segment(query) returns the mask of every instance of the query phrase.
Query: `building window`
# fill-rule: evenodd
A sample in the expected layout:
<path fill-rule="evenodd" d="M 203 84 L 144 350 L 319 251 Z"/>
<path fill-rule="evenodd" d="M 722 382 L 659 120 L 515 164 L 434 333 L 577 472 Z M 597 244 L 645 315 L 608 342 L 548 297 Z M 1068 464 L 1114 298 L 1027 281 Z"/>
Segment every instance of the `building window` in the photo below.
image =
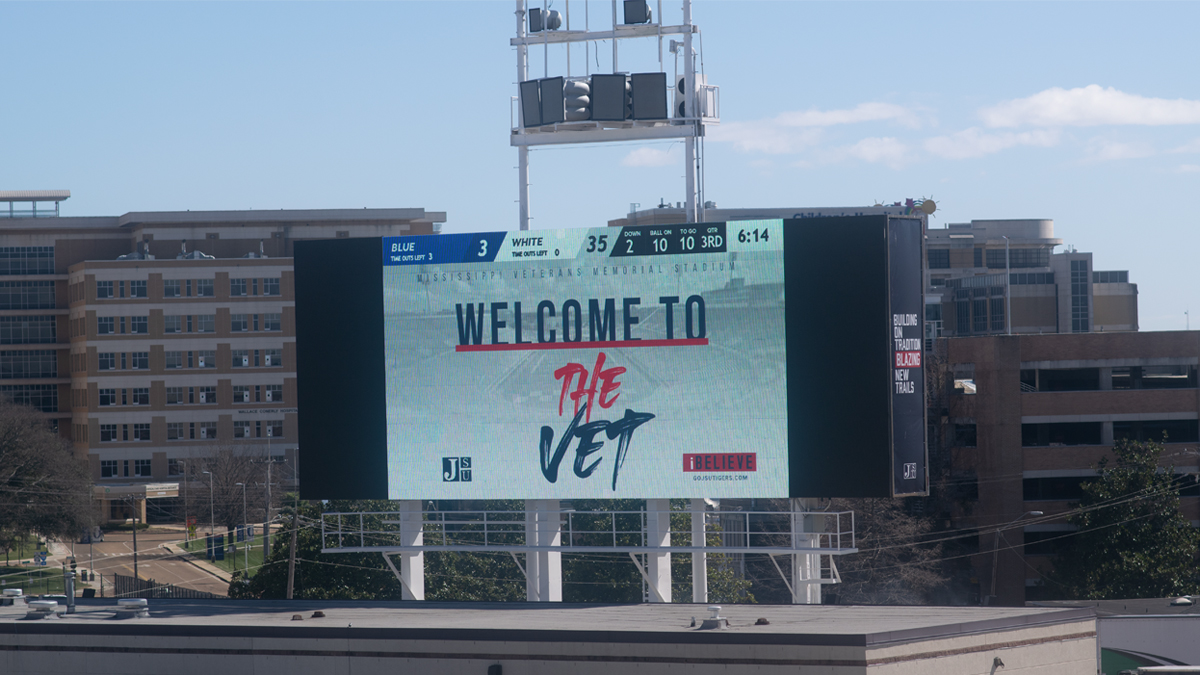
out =
<path fill-rule="evenodd" d="M 930 269 L 950 269 L 950 262 L 949 249 L 928 249 L 927 253 L 928 259 L 928 265 Z"/>
<path fill-rule="evenodd" d="M 1007 252 L 1008 267 L 1013 269 L 1021 268 L 1049 267 L 1049 249 L 1018 249 L 1014 248 Z M 1002 249 L 988 249 L 987 254 L 987 267 L 991 269 L 1006 269 L 1006 251 Z"/>
<path fill-rule="evenodd" d="M 100 424 L 100 442 L 114 442 L 118 440 L 118 425 L 114 424 Z"/>
<path fill-rule="evenodd" d="M 111 406 L 116 405 L 116 388 L 106 388 L 104 389 L 99 389 L 99 406 Z"/>
<path fill-rule="evenodd" d="M 282 390 L 282 385 L 268 385 L 264 387 L 265 391 L 265 401 L 270 402 L 279 403 L 283 401 Z"/>
<path fill-rule="evenodd" d="M 196 332 L 215 332 L 215 315 L 198 315 L 196 318 Z"/>
<path fill-rule="evenodd" d="M 186 400 L 185 388 L 181 387 L 166 387 L 166 403 L 169 405 L 175 405 L 184 404 Z"/>
<path fill-rule="evenodd" d="M 13 247 L 0 247 L 0 275 L 17 275 L 54 274 L 54 248 L 50 246 L 34 246 L 24 247 L 17 246 Z"/>
<path fill-rule="evenodd" d="M 233 386 L 233 403 L 236 404 L 247 403 L 251 402 L 250 395 L 250 386 Z"/>
<path fill-rule="evenodd" d="M 2 316 L 0 320 L 0 344 L 29 344 L 52 343 L 56 342 L 56 316 Z"/>
<path fill-rule="evenodd" d="M 115 333 L 115 317 L 97 317 L 97 335 L 103 335 Z"/>
<path fill-rule="evenodd" d="M 168 476 L 179 476 L 183 475 L 183 470 L 184 464 L 177 459 L 171 457 L 168 461 Z M 183 427 L 180 423 L 178 426 Z M 176 439 L 178 439 L 177 435 Z"/>
<path fill-rule="evenodd" d="M 29 351 L 0 351 L 0 379 L 49 378 L 57 377 L 57 370 L 58 360 L 56 351 L 44 350 L 31 350 Z"/>
<path fill-rule="evenodd" d="M 972 327 L 974 333 L 986 333 L 988 325 L 988 303 L 986 299 L 977 299 L 972 301 L 973 316 Z"/>
<path fill-rule="evenodd" d="M 1072 477 L 1061 477 L 1027 478 L 1023 480 L 1023 497 L 1025 501 L 1039 501 L 1043 500 L 1066 501 L 1074 501 L 1079 499 L 1083 496 L 1082 483 L 1095 479 L 1092 477 Z"/>
<path fill-rule="evenodd" d="M 184 423 L 167 423 L 167 440 L 182 440 L 186 439 L 186 434 L 184 426 Z M 174 462 L 178 460 L 170 460 Z"/>
<path fill-rule="evenodd" d="M 119 477 L 118 468 L 118 460 L 101 460 L 100 462 L 101 478 L 110 478 Z"/>
<path fill-rule="evenodd" d="M 1089 332 L 1089 300 L 1088 296 L 1089 286 L 1088 264 L 1087 260 L 1071 260 L 1071 310 L 1072 332 Z"/>
<path fill-rule="evenodd" d="M 183 317 L 180 315 L 171 315 L 169 316 L 164 316 L 164 333 L 183 333 Z"/>
<path fill-rule="evenodd" d="M 0 385 L 0 395 L 7 398 L 16 405 L 23 405 L 32 407 L 43 412 L 58 412 L 58 386 L 50 384 L 29 384 L 27 385 Z"/>
<path fill-rule="evenodd" d="M 267 367 L 280 367 L 283 365 L 282 360 L 282 349 L 268 349 L 263 351 L 264 353 L 264 360 L 263 365 Z"/>
<path fill-rule="evenodd" d="M 1022 424 L 1022 446 L 1029 447 L 1064 446 L 1083 445 L 1097 445 L 1101 444 L 1102 422 L 1064 422 L 1062 423 L 1044 423 Z"/>
<path fill-rule="evenodd" d="M 244 314 L 231 314 L 231 332 L 244 332 L 248 330 L 248 315 Z"/>
<path fill-rule="evenodd" d="M 991 320 L 991 331 L 1005 331 L 1005 302 L 1004 298 L 990 298 Z"/>
<path fill-rule="evenodd" d="M 211 279 L 195 280 L 196 297 L 214 297 L 214 281 Z"/>
<path fill-rule="evenodd" d="M 266 435 L 271 438 L 283 438 L 283 420 L 269 420 L 264 422 L 264 426 L 266 427 Z"/>
<path fill-rule="evenodd" d="M 116 362 L 115 353 L 97 353 L 98 361 L 98 370 L 116 370 Z"/>
<path fill-rule="evenodd" d="M 8 310 L 31 309 L 54 309 L 56 305 L 54 281 L 0 281 L 0 309 Z"/>
<path fill-rule="evenodd" d="M 230 296 L 248 296 L 248 280 L 244 278 L 238 279 L 230 279 Z"/>
<path fill-rule="evenodd" d="M 263 296 L 280 296 L 280 278 L 263 278 Z"/>
<path fill-rule="evenodd" d="M 217 402 L 215 390 L 215 387 L 209 386 L 204 387 L 197 387 L 198 393 L 198 397 L 197 402 L 203 404 L 216 404 Z"/>
<path fill-rule="evenodd" d="M 234 438 L 251 438 L 252 436 L 250 422 L 248 421 L 239 421 L 234 423 Z"/>
<path fill-rule="evenodd" d="M 165 368 L 170 369 L 178 369 L 183 367 L 183 356 L 181 351 L 168 351 L 164 353 Z"/>
<path fill-rule="evenodd" d="M 114 298 L 114 286 L 112 281 L 96 281 L 96 295 L 98 299 Z"/>
<path fill-rule="evenodd" d="M 980 247 L 976 247 L 974 250 L 973 267 L 979 268 L 984 266 L 983 257 L 983 253 L 984 249 Z"/>
<path fill-rule="evenodd" d="M 1053 272 L 1040 272 L 1036 273 L 1012 273 L 1010 276 L 1010 285 L 1043 285 L 1055 283 Z"/>
<path fill-rule="evenodd" d="M 181 297 L 180 280 L 163 280 L 163 294 L 165 298 L 170 298 Z"/>
<path fill-rule="evenodd" d="M 216 368 L 216 354 L 215 350 L 202 350 L 196 352 L 197 356 L 197 368 Z"/>
<path fill-rule="evenodd" d="M 1128 271 L 1097 271 L 1093 273 L 1093 283 L 1128 283 Z"/>
<path fill-rule="evenodd" d="M 1161 443 L 1194 443 L 1200 440 L 1200 423 L 1196 420 L 1151 420 L 1147 421 L 1113 421 L 1113 437 L 1115 441 L 1125 440 L 1138 441 L 1151 441 Z"/>
<path fill-rule="evenodd" d="M 977 425 L 973 424 L 954 424 L 955 440 L 956 447 L 968 447 L 972 448 L 977 447 Z"/>
<path fill-rule="evenodd" d="M 148 370 L 149 368 L 149 352 L 133 352 L 131 355 L 131 369 Z"/>
<path fill-rule="evenodd" d="M 131 440 L 136 441 L 150 441 L 150 423 L 133 423 L 133 434 Z M 149 469 L 149 460 L 145 460 L 147 464 L 147 472 Z M 150 475 L 148 473 L 144 475 Z"/>
<path fill-rule="evenodd" d="M 149 388 L 135 388 L 131 390 L 130 405 L 149 405 Z"/>
<path fill-rule="evenodd" d="M 250 354 L 248 350 L 232 350 L 232 367 L 236 368 L 243 367 L 250 367 Z"/>
<path fill-rule="evenodd" d="M 200 422 L 198 425 L 198 438 L 209 440 L 217 439 L 217 422 Z"/>
<path fill-rule="evenodd" d="M 134 476 L 139 477 L 149 477 L 152 475 L 151 460 L 146 460 L 134 460 Z"/>
<path fill-rule="evenodd" d="M 135 316 L 130 318 L 130 332 L 133 334 L 148 334 L 148 316 Z"/>
<path fill-rule="evenodd" d="M 269 313 L 263 315 L 263 330 L 268 331 L 281 331 L 281 314 L 277 313 Z"/>
<path fill-rule="evenodd" d="M 119 317 L 118 320 L 119 330 L 120 334 L 126 334 L 126 317 Z"/>
<path fill-rule="evenodd" d="M 138 281 L 129 281 L 129 298 L 148 298 L 147 287 L 147 281 L 143 280 Z"/>

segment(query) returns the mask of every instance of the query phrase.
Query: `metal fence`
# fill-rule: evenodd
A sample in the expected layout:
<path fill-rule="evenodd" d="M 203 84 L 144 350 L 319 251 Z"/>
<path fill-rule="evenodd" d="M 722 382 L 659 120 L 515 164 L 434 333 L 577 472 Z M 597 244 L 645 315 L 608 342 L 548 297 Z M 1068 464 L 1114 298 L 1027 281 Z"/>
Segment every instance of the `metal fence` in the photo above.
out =
<path fill-rule="evenodd" d="M 151 579 L 143 579 L 117 574 L 111 574 L 113 597 L 120 598 L 175 599 L 221 599 L 225 597 L 213 593 L 167 584 L 160 584 Z"/>

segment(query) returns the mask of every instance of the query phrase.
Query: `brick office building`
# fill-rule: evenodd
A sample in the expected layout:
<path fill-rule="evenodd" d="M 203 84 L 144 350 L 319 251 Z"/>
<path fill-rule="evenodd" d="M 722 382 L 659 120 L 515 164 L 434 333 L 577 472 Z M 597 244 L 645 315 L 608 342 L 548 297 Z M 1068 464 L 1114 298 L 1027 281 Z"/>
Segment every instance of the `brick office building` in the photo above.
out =
<path fill-rule="evenodd" d="M 291 253 L 295 240 L 437 233 L 446 214 L 415 209 L 357 209 L 132 213 L 111 217 L 61 217 L 57 203 L 70 197 L 67 191 L 0 192 L 9 209 L 0 209 L 0 394 L 37 408 L 89 463 L 96 484 L 168 481 L 190 457 L 205 457 L 221 446 L 253 447 L 292 460 L 296 447 L 294 302 Z M 38 203 L 55 202 L 55 207 L 36 208 Z"/>
<path fill-rule="evenodd" d="M 999 604 L 1015 605 L 1054 593 L 1042 579 L 1053 554 L 1072 529 L 1062 516 L 1080 495 L 1080 483 L 1095 475 L 1096 464 L 1119 439 L 1167 440 L 1163 465 L 1174 465 L 1177 474 L 1197 473 L 1197 445 L 1200 440 L 1200 391 L 1197 387 L 1197 365 L 1200 361 L 1200 332 L 1177 331 L 971 337 L 943 340 L 947 367 L 958 385 L 948 397 L 949 428 L 954 437 L 952 460 L 957 480 L 978 496 L 966 511 L 956 515 L 956 528 L 979 528 L 979 553 L 972 561 L 981 596 L 991 595 L 993 573 Z M 1194 488 L 1184 491 L 1183 512 L 1194 524 L 1200 517 Z M 995 528 L 1006 525 L 999 537 Z M 1027 515 L 1042 510 L 1043 517 Z"/>

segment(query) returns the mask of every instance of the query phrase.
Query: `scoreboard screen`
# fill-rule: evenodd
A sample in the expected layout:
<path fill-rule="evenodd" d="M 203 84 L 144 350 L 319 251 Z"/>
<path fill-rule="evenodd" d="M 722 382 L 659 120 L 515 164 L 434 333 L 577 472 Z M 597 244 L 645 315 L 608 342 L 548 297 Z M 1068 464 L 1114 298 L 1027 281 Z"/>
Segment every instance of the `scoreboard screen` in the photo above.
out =
<path fill-rule="evenodd" d="M 395 237 L 296 244 L 302 495 L 312 498 L 474 499 L 852 496 L 925 493 L 921 221 L 883 216 Z M 320 344 L 340 342 L 353 350 L 331 360 Z M 340 298 L 330 297 L 330 283 L 348 286 Z M 331 273 L 333 268 L 354 269 L 353 279 Z"/>

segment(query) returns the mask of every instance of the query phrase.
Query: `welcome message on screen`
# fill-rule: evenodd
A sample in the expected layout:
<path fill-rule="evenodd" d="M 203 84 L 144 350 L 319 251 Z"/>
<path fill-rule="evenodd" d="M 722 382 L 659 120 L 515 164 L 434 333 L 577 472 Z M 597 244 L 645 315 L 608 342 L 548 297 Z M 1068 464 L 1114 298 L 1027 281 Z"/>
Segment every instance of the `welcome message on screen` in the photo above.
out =
<path fill-rule="evenodd" d="M 391 499 L 448 499 L 678 497 L 774 497 L 788 494 L 788 473 L 783 229 L 781 220 L 728 223 L 384 238 L 383 242 L 388 492 Z"/>

